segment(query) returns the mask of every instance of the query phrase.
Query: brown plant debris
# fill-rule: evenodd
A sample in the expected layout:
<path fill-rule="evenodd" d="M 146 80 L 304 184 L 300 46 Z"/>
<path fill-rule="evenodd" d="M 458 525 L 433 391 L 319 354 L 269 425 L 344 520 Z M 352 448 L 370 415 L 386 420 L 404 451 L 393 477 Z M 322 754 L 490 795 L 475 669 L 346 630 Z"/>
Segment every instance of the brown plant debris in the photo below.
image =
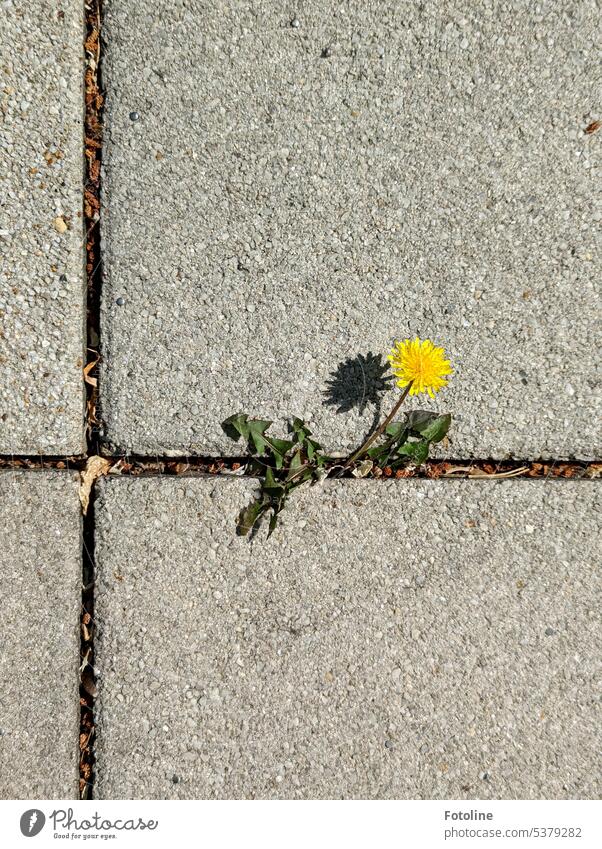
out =
<path fill-rule="evenodd" d="M 98 362 L 98 324 L 100 277 L 100 249 L 98 224 L 100 217 L 100 191 L 102 144 L 102 113 L 104 98 L 100 88 L 101 42 L 101 0 L 86 0 L 85 7 L 86 22 L 84 87 L 85 117 L 84 149 L 86 169 L 86 178 L 83 201 L 83 208 L 86 224 L 86 267 L 88 291 L 88 360 L 83 371 L 88 395 L 87 412 L 87 439 L 93 441 L 94 433 L 101 425 L 98 409 L 98 391 L 97 380 L 89 374 Z"/>
<path fill-rule="evenodd" d="M 524 461 L 508 460 L 502 461 L 475 459 L 453 459 L 449 460 L 430 460 L 419 466 L 410 467 L 392 472 L 387 467 L 383 470 L 375 466 L 368 475 L 368 479 L 409 478 L 471 478 L 494 479 L 501 477 L 587 479 L 596 479 L 602 477 L 602 461 Z M 150 458 L 134 455 L 99 456 L 106 469 L 102 474 L 133 476 L 173 476 L 226 475 L 249 476 L 245 457 L 211 458 L 207 457 L 165 458 Z M 78 456 L 55 457 L 17 456 L 0 456 L 0 469 L 25 469 L 30 470 L 59 469 L 86 472 L 88 464 L 94 457 Z M 95 415 L 95 411 L 89 400 L 89 415 Z M 340 461 L 336 461 L 330 468 L 340 469 Z"/>
<path fill-rule="evenodd" d="M 79 490 L 79 496 L 83 514 L 86 515 L 88 510 L 90 495 L 94 482 L 100 477 L 108 474 L 113 464 L 111 460 L 102 457 L 97 454 L 87 459 L 86 466 L 84 470 L 80 472 L 81 482 Z"/>

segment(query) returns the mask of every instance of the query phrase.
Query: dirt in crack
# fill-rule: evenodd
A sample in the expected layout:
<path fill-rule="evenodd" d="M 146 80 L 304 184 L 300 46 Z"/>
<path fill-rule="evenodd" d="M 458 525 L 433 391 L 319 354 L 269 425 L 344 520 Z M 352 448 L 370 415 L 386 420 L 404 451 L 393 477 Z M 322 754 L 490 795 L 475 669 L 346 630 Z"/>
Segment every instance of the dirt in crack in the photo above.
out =
<path fill-rule="evenodd" d="M 95 577 L 94 554 L 94 491 L 92 491 L 87 512 L 84 517 L 83 544 L 82 599 L 80 629 L 80 725 L 79 748 L 80 752 L 79 767 L 80 776 L 79 781 L 80 798 L 89 799 L 93 797 L 95 720 L 94 715 L 94 702 L 97 692 L 94 665 L 94 635 L 95 631 L 94 608 L 94 585 Z"/>
<path fill-rule="evenodd" d="M 101 78 L 101 50 L 102 0 L 85 0 L 85 65 L 84 76 L 85 122 L 84 151 L 86 175 L 83 198 L 83 208 L 86 230 L 87 320 L 85 381 L 87 394 L 86 417 L 86 458 L 74 458 L 71 463 L 83 472 L 87 456 L 99 454 L 99 433 L 101 425 L 98 398 L 98 364 L 100 360 L 100 291 L 102 275 L 100 217 L 100 184 L 101 178 L 103 110 L 104 100 Z M 79 790 L 81 799 L 92 799 L 94 786 L 94 742 L 95 732 L 94 701 L 96 694 L 96 685 L 94 665 L 94 488 L 84 517 L 82 563 L 82 597 L 80 631 L 80 681 Z"/>
<path fill-rule="evenodd" d="M 87 394 L 86 423 L 88 454 L 98 453 L 99 430 L 101 426 L 98 398 L 98 377 L 97 370 L 100 359 L 100 291 L 102 274 L 100 212 L 100 203 L 104 97 L 101 80 L 101 40 L 102 0 L 87 0 L 85 5 L 86 25 L 86 38 L 84 46 L 86 60 L 84 80 L 85 104 L 85 129 L 84 148 L 86 175 L 83 202 L 83 208 L 86 227 L 87 322 L 87 341 L 86 364 L 84 371 Z"/>

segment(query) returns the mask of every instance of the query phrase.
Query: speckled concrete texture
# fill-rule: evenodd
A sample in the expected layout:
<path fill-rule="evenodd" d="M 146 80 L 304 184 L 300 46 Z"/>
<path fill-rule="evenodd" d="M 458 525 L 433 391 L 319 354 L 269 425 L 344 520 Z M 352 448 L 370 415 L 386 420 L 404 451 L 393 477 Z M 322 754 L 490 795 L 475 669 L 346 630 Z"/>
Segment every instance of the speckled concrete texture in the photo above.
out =
<path fill-rule="evenodd" d="M 293 414 L 307 418 L 329 449 L 346 451 L 362 437 L 377 410 L 372 402 L 362 412 L 352 364 L 359 354 L 385 354 L 394 338 L 417 334 L 445 345 L 456 371 L 451 388 L 427 406 L 456 413 L 449 451 L 454 456 L 589 457 L 600 455 L 600 430 L 594 424 L 599 393 L 594 352 L 601 341 L 596 283 L 600 273 L 595 171 L 602 133 L 584 133 L 599 111 L 599 5 L 592 0 L 418 4 L 386 2 L 301 0 L 298 4 L 167 0 L 106 0 L 104 79 L 108 86 L 104 187 L 103 404 L 108 440 L 118 447 L 148 453 L 238 453 L 220 429 L 220 421 L 239 410 L 280 421 Z"/>
<path fill-rule="evenodd" d="M 96 796 L 100 798 L 597 798 L 602 790 L 598 765 L 601 736 L 597 682 L 601 652 L 599 537 L 594 519 L 601 505 L 597 486 L 567 482 L 345 481 L 299 493 L 270 541 L 263 532 L 252 542 L 234 536 L 235 516 L 252 493 L 253 482 L 219 479 L 103 479 L 97 504 L 96 656 L 99 678 Z"/>
<path fill-rule="evenodd" d="M 79 663 L 79 620 L 81 600 L 81 522 L 77 476 L 62 472 L 0 472 L 0 686 L 0 799 L 78 799 Z"/>
<path fill-rule="evenodd" d="M 83 452 L 84 383 L 83 378 L 85 295 L 82 208 L 83 166 L 83 3 L 79 0 L 36 0 L 32 4 L 1 0 L 0 5 L 0 291 L 0 454 L 69 454 Z"/>

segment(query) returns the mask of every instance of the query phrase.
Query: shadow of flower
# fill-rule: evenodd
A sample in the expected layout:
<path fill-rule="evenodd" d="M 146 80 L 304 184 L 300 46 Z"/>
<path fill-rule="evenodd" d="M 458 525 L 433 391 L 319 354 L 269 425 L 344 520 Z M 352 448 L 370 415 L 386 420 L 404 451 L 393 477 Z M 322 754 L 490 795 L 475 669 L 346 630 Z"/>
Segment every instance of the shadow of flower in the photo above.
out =
<path fill-rule="evenodd" d="M 336 413 L 346 413 L 357 407 L 360 414 L 364 413 L 368 404 L 374 405 L 380 414 L 381 398 L 382 394 L 390 388 L 393 376 L 387 373 L 390 365 L 384 360 L 382 355 L 369 352 L 365 355 L 359 354 L 340 363 L 330 376 L 326 384 L 324 405 L 337 407 Z"/>

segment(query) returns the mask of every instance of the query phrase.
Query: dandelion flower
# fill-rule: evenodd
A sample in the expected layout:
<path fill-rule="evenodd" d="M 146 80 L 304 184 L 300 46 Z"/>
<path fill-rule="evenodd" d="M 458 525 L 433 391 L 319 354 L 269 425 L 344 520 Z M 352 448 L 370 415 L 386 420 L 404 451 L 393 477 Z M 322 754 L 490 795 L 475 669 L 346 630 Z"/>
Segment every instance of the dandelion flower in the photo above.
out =
<path fill-rule="evenodd" d="M 412 385 L 409 391 L 409 395 L 417 395 L 428 391 L 430 398 L 449 382 L 444 378 L 452 372 L 451 364 L 445 357 L 445 350 L 441 347 L 437 347 L 428 339 L 422 341 L 417 337 L 412 341 L 407 339 L 403 342 L 396 341 L 391 353 L 388 357 L 399 387 L 406 387 L 412 380 Z"/>

